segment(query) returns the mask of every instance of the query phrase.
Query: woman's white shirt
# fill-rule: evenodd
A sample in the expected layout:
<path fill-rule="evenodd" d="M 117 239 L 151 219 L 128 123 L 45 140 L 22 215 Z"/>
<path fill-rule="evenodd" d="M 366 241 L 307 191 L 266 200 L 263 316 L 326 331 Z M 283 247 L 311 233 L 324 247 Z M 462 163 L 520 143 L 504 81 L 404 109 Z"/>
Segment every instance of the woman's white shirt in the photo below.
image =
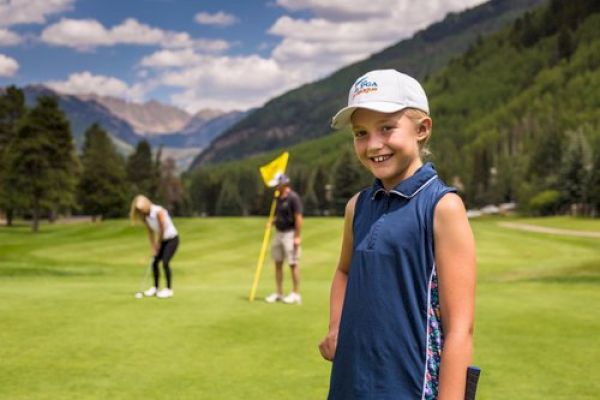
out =
<path fill-rule="evenodd" d="M 164 228 L 162 240 L 168 240 L 176 237 L 178 233 L 171 219 L 167 210 L 160 206 L 153 204 L 150 208 L 150 212 L 148 216 L 145 217 L 145 220 L 150 229 L 158 234 L 160 231 L 160 227 L 158 217 L 160 211 L 164 210 Z"/>

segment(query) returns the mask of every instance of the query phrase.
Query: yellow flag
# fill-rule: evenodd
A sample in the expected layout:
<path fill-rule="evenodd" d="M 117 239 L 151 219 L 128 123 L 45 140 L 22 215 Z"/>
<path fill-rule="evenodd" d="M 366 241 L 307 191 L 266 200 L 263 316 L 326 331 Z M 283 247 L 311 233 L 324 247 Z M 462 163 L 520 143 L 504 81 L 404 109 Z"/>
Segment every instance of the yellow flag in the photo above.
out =
<path fill-rule="evenodd" d="M 268 187 L 274 187 L 278 184 L 277 180 L 280 175 L 285 174 L 286 169 L 289 156 L 289 152 L 284 152 L 278 157 L 269 163 L 261 167 L 260 168 L 260 172 L 264 182 Z"/>

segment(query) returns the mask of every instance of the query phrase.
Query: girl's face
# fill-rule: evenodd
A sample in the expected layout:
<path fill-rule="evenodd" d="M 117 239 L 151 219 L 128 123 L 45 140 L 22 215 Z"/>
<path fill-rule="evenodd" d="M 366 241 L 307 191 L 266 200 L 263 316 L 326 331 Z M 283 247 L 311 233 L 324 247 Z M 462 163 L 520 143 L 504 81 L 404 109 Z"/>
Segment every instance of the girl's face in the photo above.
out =
<path fill-rule="evenodd" d="M 354 148 L 359 160 L 375 177 L 380 179 L 387 190 L 391 189 L 404 179 L 412 175 L 422 164 L 420 157 L 419 140 L 424 138 L 427 134 L 416 127 L 414 122 L 405 115 L 402 111 L 394 113 L 383 113 L 359 108 L 353 113 L 351 118 L 354 137 Z"/>

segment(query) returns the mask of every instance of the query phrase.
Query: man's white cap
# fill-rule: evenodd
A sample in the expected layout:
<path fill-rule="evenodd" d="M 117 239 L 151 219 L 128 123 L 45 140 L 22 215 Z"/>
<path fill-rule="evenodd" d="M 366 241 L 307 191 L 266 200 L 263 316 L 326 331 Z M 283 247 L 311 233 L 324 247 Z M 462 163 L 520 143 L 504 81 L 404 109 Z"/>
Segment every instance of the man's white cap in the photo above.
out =
<path fill-rule="evenodd" d="M 339 129 L 349 125 L 352 113 L 358 108 L 362 108 L 385 113 L 394 113 L 406 108 L 413 108 L 421 110 L 429 114 L 429 107 L 427 97 L 424 90 L 418 81 L 407 75 L 392 69 L 371 71 L 357 79 L 350 89 L 348 99 L 348 106 L 341 109 L 332 119 L 331 128 Z"/>

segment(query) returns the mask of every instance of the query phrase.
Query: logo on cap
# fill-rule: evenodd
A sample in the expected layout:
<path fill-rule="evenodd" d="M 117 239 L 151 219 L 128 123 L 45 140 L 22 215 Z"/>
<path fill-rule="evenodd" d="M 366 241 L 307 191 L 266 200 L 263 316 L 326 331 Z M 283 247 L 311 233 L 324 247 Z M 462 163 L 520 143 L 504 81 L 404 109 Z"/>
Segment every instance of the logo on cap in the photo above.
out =
<path fill-rule="evenodd" d="M 365 76 L 357 81 L 354 85 L 354 90 L 352 95 L 352 99 L 353 98 L 359 95 L 374 92 L 378 90 L 378 86 L 375 81 L 371 81 Z"/>

